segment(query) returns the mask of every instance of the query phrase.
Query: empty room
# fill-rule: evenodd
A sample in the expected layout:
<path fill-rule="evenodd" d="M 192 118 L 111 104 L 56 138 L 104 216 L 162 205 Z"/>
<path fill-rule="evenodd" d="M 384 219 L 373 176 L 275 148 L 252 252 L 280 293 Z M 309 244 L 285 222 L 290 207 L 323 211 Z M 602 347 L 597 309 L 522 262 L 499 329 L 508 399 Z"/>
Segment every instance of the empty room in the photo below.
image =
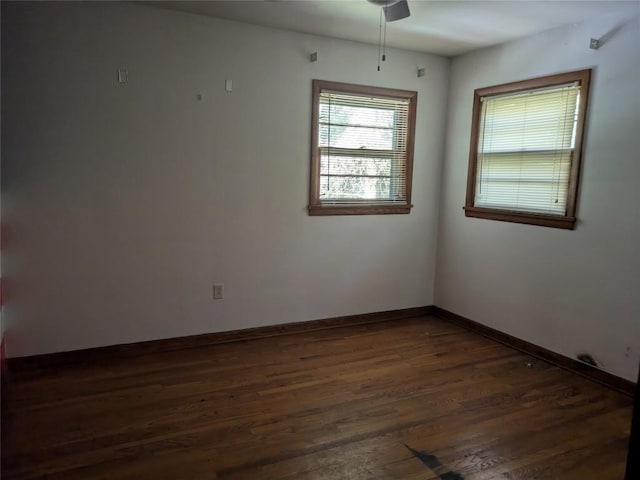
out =
<path fill-rule="evenodd" d="M 637 388 L 640 352 L 640 1 L 237 0 L 233 1 L 1 1 L 1 324 L 2 479 L 563 480 L 638 480 Z"/>

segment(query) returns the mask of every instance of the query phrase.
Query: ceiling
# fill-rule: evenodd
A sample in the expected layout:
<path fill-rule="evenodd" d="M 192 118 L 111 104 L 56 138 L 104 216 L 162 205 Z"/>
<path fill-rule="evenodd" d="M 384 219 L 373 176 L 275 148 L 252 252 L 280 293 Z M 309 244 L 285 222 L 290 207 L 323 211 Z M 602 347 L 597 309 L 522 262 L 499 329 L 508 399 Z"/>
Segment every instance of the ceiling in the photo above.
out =
<path fill-rule="evenodd" d="M 640 0 L 614 1 L 593 1 L 513 0 L 509 1 L 459 0 L 436 1 L 428 0 L 408 0 L 411 13 L 411 17 L 387 24 L 387 46 L 448 56 L 456 56 L 479 48 L 502 43 L 564 25 L 578 23 L 594 17 L 606 20 L 613 26 L 640 13 Z M 148 5 L 213 17 L 217 17 L 282 29 L 374 44 L 378 42 L 380 8 L 365 0 L 242 0 L 218 1 L 156 1 L 142 2 Z"/>

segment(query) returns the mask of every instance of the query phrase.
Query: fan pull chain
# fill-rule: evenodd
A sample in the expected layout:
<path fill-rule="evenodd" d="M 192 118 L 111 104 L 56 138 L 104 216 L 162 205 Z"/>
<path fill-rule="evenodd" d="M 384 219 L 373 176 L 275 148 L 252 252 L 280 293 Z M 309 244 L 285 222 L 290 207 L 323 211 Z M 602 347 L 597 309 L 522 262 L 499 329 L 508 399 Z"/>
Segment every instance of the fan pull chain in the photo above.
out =
<path fill-rule="evenodd" d="M 380 71 L 380 61 L 381 55 L 382 35 L 382 12 L 383 14 L 382 8 L 380 8 L 379 29 L 378 51 L 378 60 L 377 71 Z"/>
<path fill-rule="evenodd" d="M 390 1 L 386 0 L 384 6 L 380 6 L 379 28 L 378 51 L 378 60 L 377 71 L 380 71 L 380 62 L 386 61 L 386 40 L 387 18 L 385 12 L 384 19 L 384 29 L 383 26 L 383 22 L 382 18 L 384 9 L 389 6 L 389 2 Z"/>
<path fill-rule="evenodd" d="M 386 59 L 386 39 L 387 21 L 386 16 L 385 14 L 384 26 L 384 30 L 382 48 L 382 61 L 384 62 Z"/>

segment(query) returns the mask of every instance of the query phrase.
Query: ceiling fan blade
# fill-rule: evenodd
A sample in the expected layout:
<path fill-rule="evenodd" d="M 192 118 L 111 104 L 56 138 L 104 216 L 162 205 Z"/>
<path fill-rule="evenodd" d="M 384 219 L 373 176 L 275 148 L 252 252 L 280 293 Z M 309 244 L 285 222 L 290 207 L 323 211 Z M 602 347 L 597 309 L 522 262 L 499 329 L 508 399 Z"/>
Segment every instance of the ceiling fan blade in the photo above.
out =
<path fill-rule="evenodd" d="M 405 0 L 401 0 L 388 6 L 384 6 L 383 8 L 385 16 L 387 22 L 390 22 L 406 18 L 410 16 L 410 13 L 407 1 Z"/>

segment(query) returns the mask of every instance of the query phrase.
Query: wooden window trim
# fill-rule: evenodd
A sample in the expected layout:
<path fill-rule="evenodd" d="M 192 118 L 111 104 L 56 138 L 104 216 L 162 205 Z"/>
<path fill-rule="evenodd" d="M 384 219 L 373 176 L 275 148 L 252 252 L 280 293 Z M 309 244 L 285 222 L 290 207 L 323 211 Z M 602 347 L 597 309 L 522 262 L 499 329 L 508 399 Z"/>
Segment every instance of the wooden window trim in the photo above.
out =
<path fill-rule="evenodd" d="M 591 69 L 542 77 L 477 89 L 474 92 L 474 97 L 467 184 L 466 199 L 464 210 L 467 217 L 471 217 L 551 227 L 571 230 L 575 228 L 578 187 L 582 160 L 582 148 L 586 113 L 588 104 Z M 566 215 L 540 214 L 517 211 L 476 207 L 475 200 L 478 147 L 482 97 L 522 92 L 523 91 L 566 84 L 573 82 L 579 82 L 581 87 L 576 130 L 575 144 L 569 177 L 569 183 L 567 195 Z"/>
<path fill-rule="evenodd" d="M 312 122 L 310 187 L 308 211 L 310 216 L 336 215 L 372 215 L 395 214 L 409 214 L 413 206 L 411 202 L 414 145 L 416 116 L 417 92 L 412 91 L 328 81 L 314 79 L 312 83 Z M 322 90 L 330 90 L 349 93 L 383 97 L 409 99 L 408 112 L 406 166 L 406 202 L 393 204 L 382 202 L 370 201 L 337 202 L 333 203 L 320 201 L 320 158 L 318 145 L 319 135 L 319 124 L 318 120 L 319 112 L 320 94 Z"/>

